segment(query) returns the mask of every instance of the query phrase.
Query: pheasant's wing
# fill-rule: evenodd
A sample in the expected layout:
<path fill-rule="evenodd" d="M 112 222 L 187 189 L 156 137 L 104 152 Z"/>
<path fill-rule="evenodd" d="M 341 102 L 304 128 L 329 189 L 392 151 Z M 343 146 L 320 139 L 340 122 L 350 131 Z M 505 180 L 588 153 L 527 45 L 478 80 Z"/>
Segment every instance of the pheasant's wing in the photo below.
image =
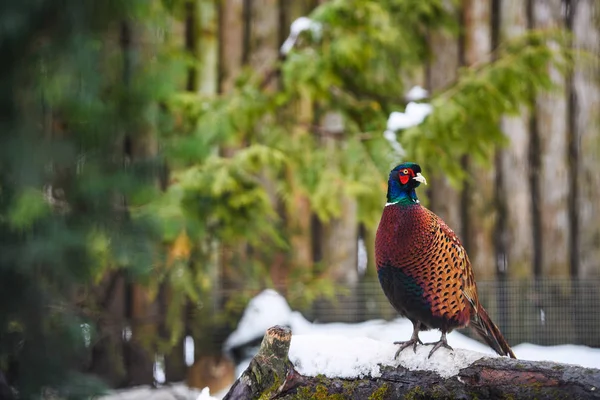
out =
<path fill-rule="evenodd" d="M 465 250 L 455 233 L 436 215 L 431 213 L 434 220 L 434 238 L 431 248 L 430 261 L 430 275 L 427 280 L 429 286 L 427 291 L 431 297 L 432 312 L 437 316 L 449 319 L 455 320 L 459 326 L 467 325 L 473 311 L 478 309 L 478 300 L 476 286 L 470 262 Z"/>
<path fill-rule="evenodd" d="M 451 270 L 458 272 L 458 276 L 461 282 L 461 291 L 463 299 L 467 301 L 466 310 L 459 314 L 459 319 L 462 323 L 464 318 L 470 319 L 471 325 L 488 345 L 501 355 L 516 358 L 508 343 L 498 328 L 481 305 L 477 296 L 477 288 L 470 261 L 462 245 L 454 232 L 438 217 L 443 243 L 449 243 L 444 248 L 445 253 L 452 254 Z"/>

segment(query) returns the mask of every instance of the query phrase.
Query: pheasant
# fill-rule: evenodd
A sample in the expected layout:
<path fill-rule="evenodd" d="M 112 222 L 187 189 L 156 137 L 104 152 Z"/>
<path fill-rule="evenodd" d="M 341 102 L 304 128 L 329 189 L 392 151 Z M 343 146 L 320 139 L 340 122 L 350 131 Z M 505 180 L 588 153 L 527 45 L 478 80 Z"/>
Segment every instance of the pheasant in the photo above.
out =
<path fill-rule="evenodd" d="M 516 358 L 510 347 L 479 301 L 471 264 L 464 248 L 455 233 L 446 225 L 442 219 L 419 203 L 415 190 L 421 183 L 427 183 L 418 164 L 408 162 L 399 165 L 390 172 L 388 183 L 387 201 L 376 235 L 375 249 L 378 277 L 384 293 L 398 313 L 408 318 L 413 323 L 413 332 L 410 340 L 396 343 L 400 345 L 395 358 L 406 348 L 412 345 L 415 352 L 418 344 L 423 344 L 419 338 L 419 332 L 434 329 L 442 331 L 439 342 L 429 343 L 434 345 L 429 354 L 430 358 L 441 346 L 453 350 L 447 343 L 446 334 L 457 328 L 463 328 L 470 324 L 489 346 L 499 354 Z"/>

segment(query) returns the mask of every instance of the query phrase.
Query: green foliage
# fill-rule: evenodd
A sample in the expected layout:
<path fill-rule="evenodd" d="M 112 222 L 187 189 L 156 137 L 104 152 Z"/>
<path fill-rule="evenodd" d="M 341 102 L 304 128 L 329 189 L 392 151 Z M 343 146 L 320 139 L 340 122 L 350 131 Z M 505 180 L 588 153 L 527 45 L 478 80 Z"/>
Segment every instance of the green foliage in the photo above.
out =
<path fill-rule="evenodd" d="M 83 398 L 102 392 L 100 381 L 81 375 L 91 348 L 85 337 L 95 325 L 94 300 L 85 287 L 99 282 L 110 269 L 125 269 L 134 277 L 147 277 L 152 269 L 153 249 L 158 236 L 150 217 L 130 218 L 129 207 L 138 207 L 155 194 L 155 161 L 138 157 L 127 160 L 122 152 L 124 137 L 145 135 L 156 122 L 158 103 L 172 81 L 159 85 L 148 85 L 155 77 L 157 64 L 165 65 L 159 56 L 153 65 L 140 65 L 129 51 L 122 51 L 117 37 L 108 33 L 118 31 L 118 21 L 145 21 L 137 27 L 143 30 L 156 23 L 154 10 L 147 1 L 26 1 L 4 1 L 0 7 L 0 50 L 6 57 L 0 70 L 0 366 L 22 399 L 37 398 L 44 392 L 64 398 Z M 164 75 L 172 67 L 166 66 L 160 69 Z"/>
<path fill-rule="evenodd" d="M 260 144 L 284 155 L 288 172 L 276 181 L 279 196 L 286 202 L 292 198 L 291 193 L 302 193 L 309 197 L 312 210 L 325 222 L 341 215 L 341 198 L 352 197 L 358 200 L 360 221 L 372 227 L 376 223 L 385 191 L 384 184 L 391 164 L 399 162 L 382 135 L 389 112 L 402 110 L 405 105 L 402 96 L 407 79 L 430 58 L 426 35 L 433 30 L 456 31 L 455 18 L 444 1 L 415 1 L 407 0 L 373 1 L 366 0 L 338 1 L 333 0 L 318 6 L 309 17 L 320 24 L 320 30 L 303 32 L 300 40 L 280 65 L 282 87 L 274 92 L 257 77 L 245 76 L 233 93 L 211 99 L 188 97 L 185 107 L 174 107 L 192 122 L 197 138 L 185 135 L 180 140 L 188 158 L 176 153 L 178 160 L 185 159 L 189 162 L 204 162 L 208 154 L 192 154 L 190 149 L 205 149 L 206 146 Z M 539 92 L 551 89 L 549 70 L 553 67 L 563 71 L 569 64 L 570 55 L 565 50 L 565 35 L 561 32 L 533 32 L 501 46 L 491 63 L 464 69 L 455 83 L 432 99 L 434 112 L 423 124 L 401 133 L 399 139 L 406 150 L 406 157 L 417 160 L 433 171 L 443 171 L 457 183 L 466 178 L 458 162 L 463 154 L 473 154 L 477 162 L 488 163 L 492 149 L 506 141 L 499 127 L 500 116 L 517 112 Z M 320 121 L 331 110 L 343 118 L 344 133 L 328 132 Z M 313 104 L 313 115 L 308 117 L 296 111 L 303 102 Z"/>
<path fill-rule="evenodd" d="M 525 106 L 531 106 L 532 102 L 540 92 L 552 90 L 553 85 L 549 72 L 551 67 L 565 74 L 572 62 L 572 55 L 568 47 L 568 37 L 563 31 L 545 32 L 533 31 L 500 46 L 495 55 L 497 59 L 488 64 L 463 69 L 456 84 L 436 96 L 432 103 L 434 110 L 424 123 L 403 132 L 400 140 L 410 156 L 426 165 L 431 169 L 444 171 L 456 184 L 467 177 L 458 162 L 463 155 L 470 154 L 481 164 L 489 164 L 493 151 L 498 144 L 505 144 L 506 140 L 500 128 L 500 120 L 503 115 L 518 115 Z M 554 42 L 554 46 L 549 45 L 550 40 Z"/>
<path fill-rule="evenodd" d="M 268 167 L 276 170 L 283 160 L 283 155 L 278 151 L 258 145 L 254 145 L 240 151 L 233 158 L 209 157 L 203 165 L 186 170 L 181 176 L 178 183 L 172 186 L 170 190 L 183 190 L 182 206 L 185 220 L 203 222 L 197 228 L 206 230 L 213 239 L 217 239 L 226 243 L 244 238 L 259 246 L 262 233 L 274 240 L 278 237 L 264 221 L 274 217 L 271 202 L 257 175 L 261 170 Z"/>
<path fill-rule="evenodd" d="M 8 220 L 10 225 L 15 229 L 26 229 L 31 228 L 35 221 L 45 216 L 49 210 L 49 206 L 44 199 L 42 193 L 31 188 L 26 188 L 18 196 L 8 213 Z"/>

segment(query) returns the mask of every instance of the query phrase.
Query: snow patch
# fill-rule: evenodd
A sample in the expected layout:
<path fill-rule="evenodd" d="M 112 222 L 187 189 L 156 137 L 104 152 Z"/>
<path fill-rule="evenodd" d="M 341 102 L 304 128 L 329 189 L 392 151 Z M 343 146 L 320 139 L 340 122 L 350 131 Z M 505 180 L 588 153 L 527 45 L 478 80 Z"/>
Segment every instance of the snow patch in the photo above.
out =
<path fill-rule="evenodd" d="M 437 372 L 442 378 L 448 378 L 457 375 L 461 369 L 468 367 L 474 362 L 484 357 L 490 357 L 490 355 L 468 350 L 455 348 L 451 351 L 445 348 L 439 348 L 429 359 L 428 357 L 433 345 L 418 345 L 416 353 L 410 348 L 404 349 L 399 356 L 400 365 L 410 370 L 414 371 L 425 370 Z"/>
<path fill-rule="evenodd" d="M 289 355 L 290 360 L 301 374 L 311 376 L 322 374 L 328 377 L 352 378 L 369 376 L 376 377 L 381 375 L 379 365 L 398 365 L 393 358 L 395 353 L 394 344 L 381 342 L 367 338 L 351 338 L 335 335 L 293 335 Z"/>
<path fill-rule="evenodd" d="M 153 376 L 157 384 L 164 384 L 166 380 L 166 376 L 164 368 L 165 363 L 164 359 L 164 355 L 156 354 L 155 355 L 155 360 L 153 368 Z"/>
<path fill-rule="evenodd" d="M 381 366 L 388 366 L 395 367 L 400 365 L 410 370 L 425 370 L 434 371 L 444 378 L 454 376 L 462 369 L 467 367 L 477 360 L 487 356 L 486 354 L 460 349 L 452 351 L 444 348 L 437 350 L 432 357 L 428 358 L 432 346 L 418 346 L 416 353 L 410 348 L 403 350 L 396 361 L 395 356 L 398 346 L 390 342 L 385 342 L 363 337 L 349 337 L 334 335 L 293 335 L 289 355 L 290 360 L 301 374 L 311 376 L 322 374 L 330 378 L 337 377 L 346 379 L 381 376 Z"/>
<path fill-rule="evenodd" d="M 193 365 L 195 361 L 195 343 L 193 337 L 189 335 L 185 337 L 184 348 L 184 352 L 185 364 L 189 367 Z"/>
<path fill-rule="evenodd" d="M 267 289 L 260 293 L 249 302 L 236 329 L 227 339 L 224 344 L 224 350 L 228 351 L 235 347 L 243 345 L 255 339 L 262 337 L 267 329 L 275 325 L 280 325 L 289 326 L 290 318 L 292 311 L 287 302 L 279 293 L 271 289 Z"/>
<path fill-rule="evenodd" d="M 416 101 L 420 100 L 425 99 L 429 96 L 429 92 L 425 89 L 420 86 L 413 86 L 405 96 L 406 101 Z"/>
<path fill-rule="evenodd" d="M 431 113 L 433 109 L 431 105 L 426 103 L 418 103 L 411 101 L 406 107 L 404 112 L 392 112 L 389 117 L 387 123 L 387 128 L 383 134 L 384 138 L 388 141 L 397 155 L 401 158 L 407 153 L 399 142 L 395 131 L 397 131 L 409 128 L 421 124 L 427 116 Z"/>
<path fill-rule="evenodd" d="M 366 272 L 368 263 L 368 256 L 366 246 L 363 238 L 359 238 L 357 245 L 357 268 L 359 276 L 363 276 Z"/>
<path fill-rule="evenodd" d="M 527 343 L 522 343 L 512 347 L 516 357 L 523 360 L 540 361 L 546 361 L 570 364 L 579 365 L 588 368 L 600 368 L 600 349 L 579 345 L 568 344 L 552 346 L 543 346 Z"/>
<path fill-rule="evenodd" d="M 217 398 L 210 395 L 210 391 L 208 387 L 204 387 L 206 388 L 203 388 L 196 400 L 217 400 Z"/>

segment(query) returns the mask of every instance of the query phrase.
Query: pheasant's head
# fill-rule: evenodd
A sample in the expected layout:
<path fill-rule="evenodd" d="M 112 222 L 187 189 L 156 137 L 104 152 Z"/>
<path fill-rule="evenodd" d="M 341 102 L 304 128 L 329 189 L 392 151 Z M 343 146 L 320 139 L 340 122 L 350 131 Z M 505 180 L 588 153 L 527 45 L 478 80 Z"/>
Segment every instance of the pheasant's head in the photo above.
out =
<path fill-rule="evenodd" d="M 403 202 L 410 203 L 414 203 L 418 202 L 415 190 L 421 183 L 427 184 L 425 177 L 421 173 L 421 168 L 418 164 L 410 162 L 405 162 L 392 169 L 390 173 L 388 182 L 387 203 L 394 203 Z"/>

